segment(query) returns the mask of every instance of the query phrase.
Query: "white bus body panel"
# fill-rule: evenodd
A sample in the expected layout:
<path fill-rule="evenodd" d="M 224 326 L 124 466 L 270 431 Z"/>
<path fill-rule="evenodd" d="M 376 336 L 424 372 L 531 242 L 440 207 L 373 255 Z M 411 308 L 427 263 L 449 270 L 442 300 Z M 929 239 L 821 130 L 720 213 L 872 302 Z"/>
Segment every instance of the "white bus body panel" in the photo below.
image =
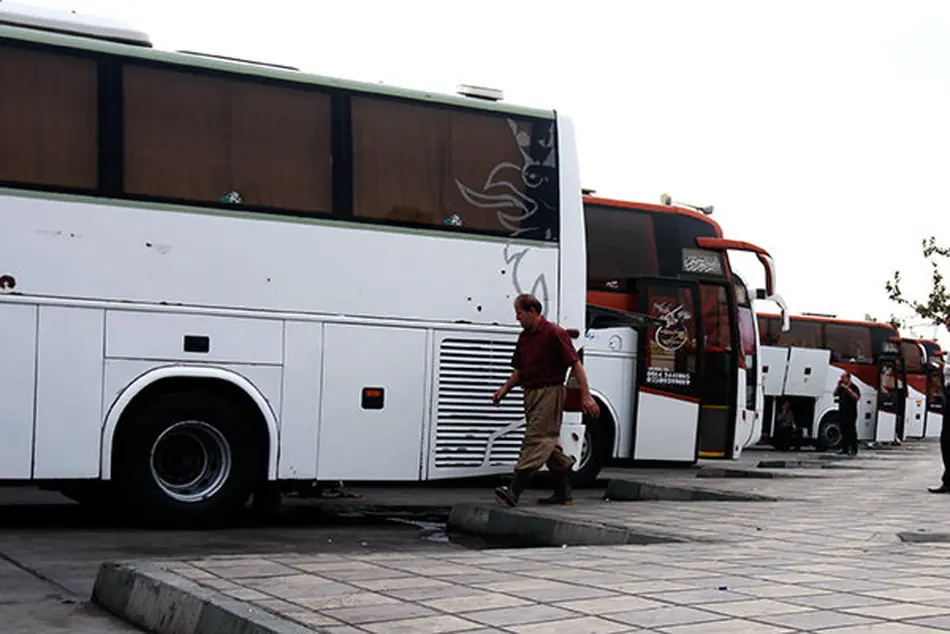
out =
<path fill-rule="evenodd" d="M 148 204 L 60 201 L 29 196 L 15 197 L 0 194 L 0 208 L 9 220 L 0 237 L 0 252 L 4 255 L 3 271 L 16 279 L 16 292 L 27 295 L 244 309 L 354 315 L 377 315 L 394 319 L 513 324 L 512 301 L 519 290 L 555 289 L 558 277 L 558 253 L 556 245 L 510 244 L 500 241 L 407 232 L 384 228 L 308 224 L 285 218 L 218 217 L 200 210 L 148 209 Z M 544 294 L 546 314 L 557 315 L 561 309 L 555 292 Z M 40 254 L 55 254 L 56 267 Z"/>
<path fill-rule="evenodd" d="M 789 349 L 769 346 L 760 346 L 760 369 L 761 381 L 765 396 L 780 396 L 783 392 L 788 363 Z"/>
<path fill-rule="evenodd" d="M 39 310 L 36 406 L 33 477 L 37 479 L 78 478 L 96 478 L 100 472 L 100 436 L 103 414 L 103 362 L 105 311 L 101 309 L 42 306 Z"/>
<path fill-rule="evenodd" d="M 680 461 L 693 462 L 696 458 L 696 447 L 698 428 L 699 404 L 681 399 L 640 391 L 638 392 L 636 438 L 634 448 L 634 460 Z"/>
<path fill-rule="evenodd" d="M 906 400 L 905 411 L 904 437 L 919 439 L 924 437 L 926 409 L 926 396 L 908 384 L 908 391 Z"/>
<path fill-rule="evenodd" d="M 927 412 L 926 417 L 926 438 L 940 438 L 943 422 L 943 413 Z"/>
<path fill-rule="evenodd" d="M 830 362 L 830 351 L 819 349 L 790 348 L 787 372 L 784 389 L 784 395 L 817 398 L 826 390 L 826 378 Z"/>
<path fill-rule="evenodd" d="M 896 414 L 889 412 L 883 412 L 879 411 L 877 414 L 877 421 L 874 438 L 875 442 L 893 442 L 896 438 Z"/>
<path fill-rule="evenodd" d="M 611 455 L 615 458 L 630 458 L 633 439 L 634 400 L 636 380 L 638 339 L 636 330 L 629 328 L 608 328 L 588 332 L 584 354 L 584 362 L 592 392 L 596 396 L 602 401 L 614 422 L 614 447 Z"/>
<path fill-rule="evenodd" d="M 0 367 L 0 479 L 30 479 L 32 474 L 33 454 L 34 408 L 37 322 L 38 308 L 28 305 L 0 304 L 0 347 L 3 357 Z"/>
<path fill-rule="evenodd" d="M 320 391 L 336 385 L 329 375 L 360 366 L 356 358 L 330 353 L 339 368 L 326 365 L 322 321 L 373 321 L 367 314 L 385 315 L 386 324 L 420 327 L 409 336 L 418 343 L 438 324 L 462 324 L 459 329 L 514 343 L 518 330 L 490 324 L 513 324 L 512 299 L 523 290 L 541 293 L 548 316 L 558 315 L 558 249 L 554 246 L 290 221 L 231 217 L 166 209 L 150 210 L 145 204 L 84 202 L 0 195 L 0 209 L 10 221 L 0 238 L 4 275 L 15 277 L 17 296 L 0 297 L 4 311 L 17 311 L 18 362 L 14 366 L 19 382 L 29 382 L 34 361 L 25 342 L 35 341 L 38 384 L 35 416 L 29 385 L 2 400 L 3 407 L 18 411 L 17 444 L 34 442 L 36 451 L 30 474 L 25 470 L 32 452 L 9 448 L 19 459 L 3 463 L 20 478 L 110 478 L 112 436 L 123 407 L 153 376 L 127 394 L 116 375 L 119 360 L 140 362 L 122 379 L 129 382 L 145 371 L 227 377 L 245 372 L 248 391 L 264 411 L 272 437 L 281 439 L 271 452 L 270 477 L 306 479 L 321 475 L 320 458 L 327 456 L 329 473 L 345 478 L 366 476 L 368 467 L 351 458 L 344 473 L 331 457 L 340 432 L 321 431 L 321 393 L 325 394 L 322 414 L 337 413 L 358 403 L 359 395 L 348 396 L 349 406 L 335 404 L 340 395 Z M 457 469 L 425 468 L 418 453 L 428 446 L 422 429 L 429 406 L 417 406 L 392 433 L 411 448 L 412 477 L 446 477 Z M 466 471 L 471 474 L 510 472 L 517 454 L 498 448 L 520 442 L 524 423 L 521 409 L 511 420 L 521 429 L 496 440 L 495 456 Z M 561 439 L 565 451 L 578 457 L 584 437 L 580 414 L 566 414 Z M 490 375 L 482 406 L 491 409 L 491 394 L 511 372 L 509 352 L 503 370 Z M 187 353 L 183 348 L 184 335 L 207 336 L 211 342 L 207 353 Z M 420 393 L 431 388 L 428 374 L 415 366 L 399 375 L 404 381 L 417 380 Z M 252 366 L 278 378 L 259 379 L 244 371 Z M 584 252 L 562 253 L 566 267 Z M 31 313 L 39 324 L 39 339 L 28 324 Z M 260 251 L 234 249 L 237 244 L 253 245 Z M 287 396 L 286 411 L 281 411 L 281 394 Z M 410 473 L 405 464 L 391 472 Z M 380 467 L 381 480 L 391 470 Z"/>
<path fill-rule="evenodd" d="M 319 480 L 419 480 L 425 412 L 427 346 L 425 330 L 417 329 L 330 324 L 325 329 L 323 392 L 317 466 Z M 382 409 L 363 409 L 361 401 L 363 387 L 376 387 L 384 389 Z"/>
<path fill-rule="evenodd" d="M 755 409 L 746 409 L 746 382 L 747 370 L 743 368 L 738 368 L 737 375 L 736 406 L 736 419 L 733 446 L 733 460 L 741 457 L 742 449 L 755 443 L 757 413 Z"/>

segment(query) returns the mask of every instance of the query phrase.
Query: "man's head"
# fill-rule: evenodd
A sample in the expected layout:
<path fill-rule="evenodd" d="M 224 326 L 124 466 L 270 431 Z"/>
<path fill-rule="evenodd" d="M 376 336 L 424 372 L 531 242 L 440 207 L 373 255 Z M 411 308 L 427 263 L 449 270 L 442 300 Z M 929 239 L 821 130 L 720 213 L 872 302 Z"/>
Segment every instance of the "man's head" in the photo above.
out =
<path fill-rule="evenodd" d="M 521 294 L 515 299 L 514 304 L 516 318 L 524 329 L 529 329 L 534 328 L 541 322 L 542 318 L 541 312 L 542 308 L 540 301 L 532 295 L 528 294 Z"/>
<path fill-rule="evenodd" d="M 851 375 L 848 371 L 844 371 L 842 375 L 842 381 L 846 384 L 850 384 L 851 379 Z"/>

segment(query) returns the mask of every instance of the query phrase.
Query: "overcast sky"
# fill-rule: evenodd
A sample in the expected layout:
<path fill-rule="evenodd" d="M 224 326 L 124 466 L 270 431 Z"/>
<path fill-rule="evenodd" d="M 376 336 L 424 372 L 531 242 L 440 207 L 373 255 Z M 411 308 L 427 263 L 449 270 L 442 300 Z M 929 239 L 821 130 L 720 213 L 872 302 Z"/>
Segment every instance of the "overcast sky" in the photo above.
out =
<path fill-rule="evenodd" d="M 72 9 L 131 20 L 150 33 L 156 48 L 195 50 L 289 64 L 317 73 L 452 93 L 460 82 L 503 88 L 506 101 L 561 110 L 573 115 L 578 126 L 583 184 L 605 196 L 657 203 L 665 191 L 678 201 L 715 206 L 715 215 L 728 237 L 755 242 L 776 257 L 779 288 L 793 312 L 819 312 L 860 319 L 866 312 L 883 319 L 897 308 L 886 298 L 884 283 L 898 267 L 917 296 L 929 291 L 930 272 L 920 253 L 920 241 L 931 234 L 950 243 L 950 218 L 950 2 L 942 0 L 800 0 L 783 2 L 758 0 L 588 0 L 582 3 L 564 1 L 276 0 L 248 4 L 215 0 L 32 0 L 31 4 Z M 734 260 L 751 285 L 762 285 L 761 269 L 751 256 Z"/>

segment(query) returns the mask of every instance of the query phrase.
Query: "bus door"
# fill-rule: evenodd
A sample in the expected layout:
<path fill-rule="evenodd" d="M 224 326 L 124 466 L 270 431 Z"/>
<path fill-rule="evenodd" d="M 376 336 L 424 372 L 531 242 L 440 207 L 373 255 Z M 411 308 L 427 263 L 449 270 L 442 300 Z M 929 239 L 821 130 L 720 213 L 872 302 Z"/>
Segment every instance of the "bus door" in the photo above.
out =
<path fill-rule="evenodd" d="M 676 280 L 639 280 L 638 284 L 641 312 L 655 320 L 645 325 L 639 344 L 637 371 L 636 414 L 631 455 L 634 460 L 675 461 L 696 461 L 700 416 L 700 390 L 703 383 L 703 367 L 699 352 L 704 347 L 699 314 L 699 288 L 696 283 Z"/>
<path fill-rule="evenodd" d="M 879 442 L 890 443 L 899 437 L 903 430 L 903 420 L 905 405 L 906 384 L 901 359 L 882 355 L 877 364 L 878 378 L 877 413 L 875 434 L 874 441 Z"/>
<path fill-rule="evenodd" d="M 736 417 L 738 402 L 737 396 L 739 373 L 738 327 L 735 320 L 736 311 L 732 307 L 727 285 L 704 282 L 700 286 L 701 329 L 703 334 L 703 344 L 700 348 L 700 364 L 703 369 L 702 381 L 700 387 L 700 400 L 698 456 L 704 458 L 732 458 L 736 449 Z"/>

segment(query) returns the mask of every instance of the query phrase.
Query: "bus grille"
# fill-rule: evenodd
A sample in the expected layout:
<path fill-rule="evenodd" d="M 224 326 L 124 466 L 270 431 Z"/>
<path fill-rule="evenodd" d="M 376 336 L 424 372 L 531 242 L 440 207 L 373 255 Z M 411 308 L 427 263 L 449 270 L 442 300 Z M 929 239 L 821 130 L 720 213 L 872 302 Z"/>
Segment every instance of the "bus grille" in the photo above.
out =
<path fill-rule="evenodd" d="M 520 426 L 494 441 L 487 465 L 485 459 L 490 437 L 499 430 L 523 421 L 523 397 L 520 389 L 512 390 L 497 409 L 491 404 L 492 394 L 507 380 L 512 370 L 510 363 L 515 346 L 513 342 L 484 339 L 445 338 L 441 344 L 439 358 L 437 419 L 435 450 L 435 468 L 475 468 L 483 466 L 513 466 L 517 460 L 524 429 Z"/>

